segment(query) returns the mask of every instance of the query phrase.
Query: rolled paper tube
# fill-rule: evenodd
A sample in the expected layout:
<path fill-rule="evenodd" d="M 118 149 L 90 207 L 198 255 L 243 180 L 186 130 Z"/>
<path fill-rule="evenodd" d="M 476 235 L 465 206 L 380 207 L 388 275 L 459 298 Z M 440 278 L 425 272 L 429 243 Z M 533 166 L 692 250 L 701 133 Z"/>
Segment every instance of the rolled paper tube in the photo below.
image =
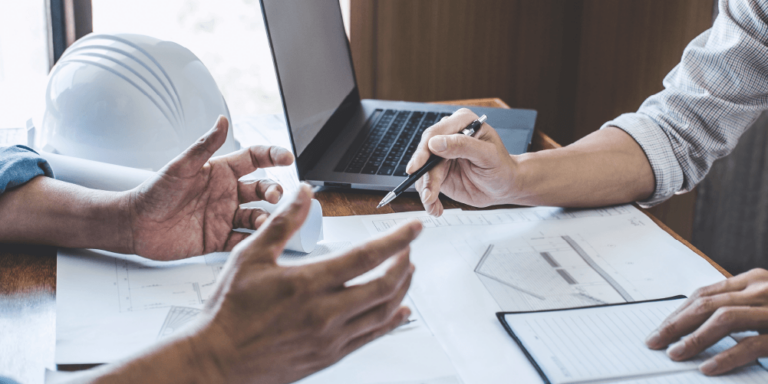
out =
<path fill-rule="evenodd" d="M 110 191 L 126 191 L 136 187 L 151 177 L 155 175 L 155 172 L 79 158 L 39 151 L 40 155 L 47 160 L 53 171 L 55 179 L 83 186 L 89 188 Z"/>
<path fill-rule="evenodd" d="M 312 199 L 309 213 L 303 225 L 291 238 L 284 249 L 305 253 L 312 252 L 319 241 L 323 239 L 322 226 L 322 208 L 319 200 Z M 246 208 L 260 208 L 272 214 L 284 203 L 273 204 L 263 201 L 242 204 L 241 207 Z M 248 233 L 254 232 L 253 230 L 243 229 L 237 229 L 237 231 Z"/>

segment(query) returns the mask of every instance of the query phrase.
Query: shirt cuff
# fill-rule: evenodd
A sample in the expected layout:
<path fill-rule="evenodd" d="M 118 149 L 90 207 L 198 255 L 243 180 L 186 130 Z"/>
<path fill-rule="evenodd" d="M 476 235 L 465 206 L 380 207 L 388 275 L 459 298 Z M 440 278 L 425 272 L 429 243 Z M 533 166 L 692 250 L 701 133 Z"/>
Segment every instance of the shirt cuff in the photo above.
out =
<path fill-rule="evenodd" d="M 30 148 L 22 145 L 0 148 L 0 195 L 9 190 L 24 184 L 38 176 L 44 175 L 49 177 L 53 177 L 53 172 L 47 161 Z"/>
<path fill-rule="evenodd" d="M 655 178 L 655 191 L 651 197 L 637 203 L 644 208 L 648 208 L 658 204 L 670 198 L 682 188 L 684 179 L 683 172 L 674 154 L 670 140 L 658 124 L 646 115 L 638 113 L 626 113 L 611 121 L 605 123 L 600 129 L 610 126 L 620 128 L 631 136 L 642 148 L 652 168 Z"/>

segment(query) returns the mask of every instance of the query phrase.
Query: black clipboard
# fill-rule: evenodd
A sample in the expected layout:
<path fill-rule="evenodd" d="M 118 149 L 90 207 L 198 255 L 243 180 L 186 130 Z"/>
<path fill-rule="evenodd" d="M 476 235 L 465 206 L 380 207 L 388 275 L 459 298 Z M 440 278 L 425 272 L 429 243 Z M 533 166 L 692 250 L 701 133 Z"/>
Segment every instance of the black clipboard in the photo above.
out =
<path fill-rule="evenodd" d="M 546 384 L 553 384 L 546 375 L 543 370 L 539 365 L 514 332 L 506 321 L 504 317 L 510 314 L 525 314 L 536 313 L 553 312 L 584 309 L 617 306 L 637 304 L 681 299 L 688 298 L 684 295 L 677 295 L 670 297 L 657 299 L 619 303 L 567 308 L 563 308 L 547 310 L 527 311 L 499 312 L 496 313 L 497 318 L 507 332 L 514 340 L 534 367 Z"/>

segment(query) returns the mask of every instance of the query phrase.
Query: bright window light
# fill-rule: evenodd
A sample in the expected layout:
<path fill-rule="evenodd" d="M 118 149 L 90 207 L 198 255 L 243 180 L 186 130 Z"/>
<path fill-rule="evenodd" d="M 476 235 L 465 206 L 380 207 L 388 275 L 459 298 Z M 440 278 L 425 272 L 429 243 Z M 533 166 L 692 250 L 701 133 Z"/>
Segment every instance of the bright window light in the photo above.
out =
<path fill-rule="evenodd" d="M 218 0 L 214 1 L 198 0 L 92 0 L 94 33 L 137 33 L 175 42 L 191 50 L 206 66 L 212 74 L 226 100 L 233 117 L 244 114 L 267 113 L 282 113 L 282 108 L 270 51 L 258 0 Z"/>
<path fill-rule="evenodd" d="M 45 0 L 26 1 L 0 1 L 0 128 L 24 128 L 26 120 L 33 117 L 42 105 L 49 64 L 48 54 Z M 0 131 L 0 136 L 5 134 Z"/>

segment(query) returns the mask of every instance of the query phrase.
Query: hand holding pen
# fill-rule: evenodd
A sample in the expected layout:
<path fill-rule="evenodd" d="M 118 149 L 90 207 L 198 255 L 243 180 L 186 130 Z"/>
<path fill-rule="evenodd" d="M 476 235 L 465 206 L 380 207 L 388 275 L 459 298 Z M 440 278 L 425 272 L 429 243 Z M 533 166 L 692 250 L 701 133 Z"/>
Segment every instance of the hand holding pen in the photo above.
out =
<path fill-rule="evenodd" d="M 479 117 L 468 109 L 460 109 L 451 116 L 434 125 L 423 134 L 419 145 L 406 169 L 409 174 L 413 174 L 424 165 L 433 154 L 445 159 L 416 181 L 414 185 L 428 214 L 439 217 L 444 209 L 438 197 L 441 193 L 455 201 L 477 207 L 513 203 L 519 196 L 518 188 L 521 175 L 517 156 L 510 156 L 497 132 L 485 121 L 472 137 L 456 133 L 461 131 Z"/>
<path fill-rule="evenodd" d="M 388 204 L 410 187 L 425 174 L 431 170 L 441 162 L 444 158 L 432 153 L 426 163 L 420 168 L 411 174 L 392 191 L 387 194 L 378 205 L 377 208 L 380 208 Z M 472 137 L 480 128 L 487 119 L 486 115 L 483 115 L 472 122 L 456 134 Z"/>

